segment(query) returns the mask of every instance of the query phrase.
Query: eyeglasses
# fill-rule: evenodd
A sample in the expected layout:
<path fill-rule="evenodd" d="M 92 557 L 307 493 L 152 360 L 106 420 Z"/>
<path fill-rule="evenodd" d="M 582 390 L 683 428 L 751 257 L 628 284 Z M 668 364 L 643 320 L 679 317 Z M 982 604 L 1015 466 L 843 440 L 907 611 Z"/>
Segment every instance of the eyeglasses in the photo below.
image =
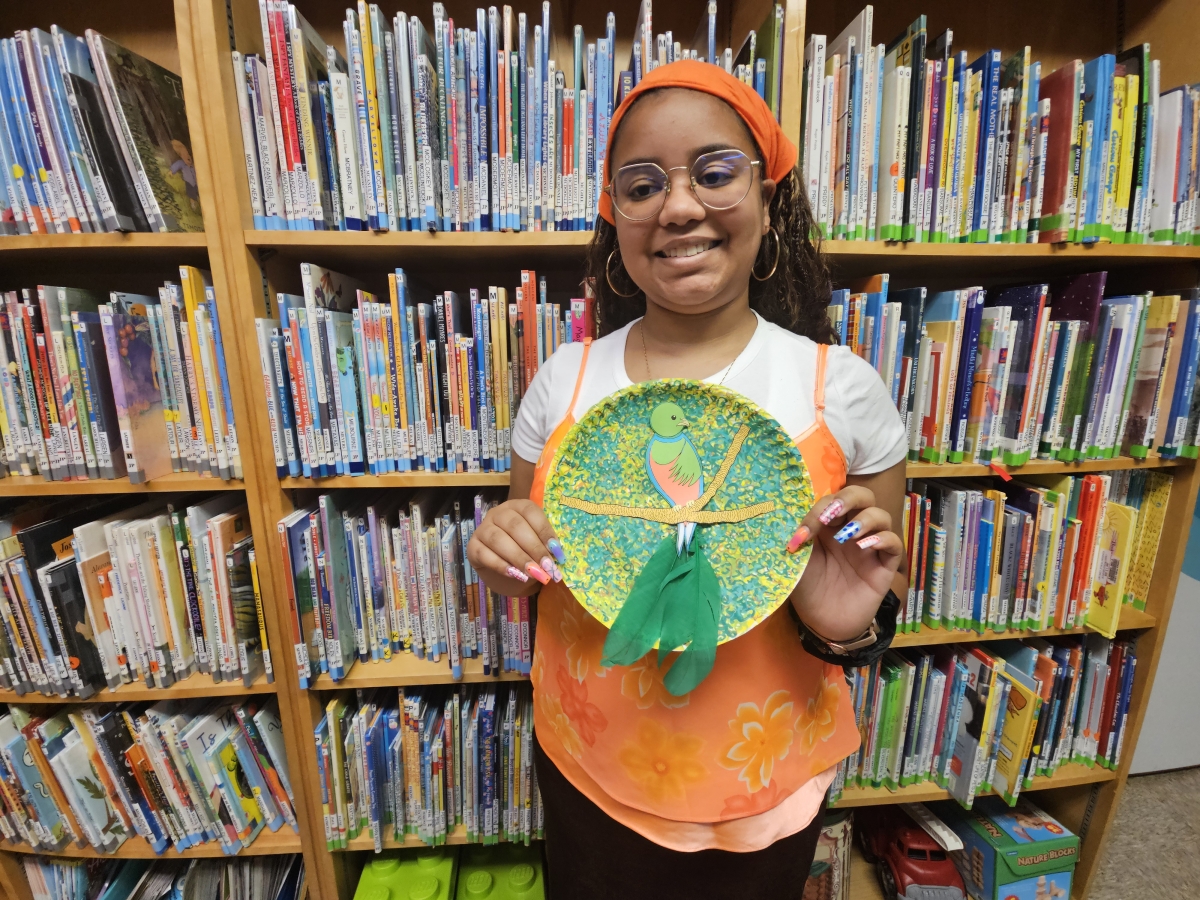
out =
<path fill-rule="evenodd" d="M 680 169 L 689 169 L 691 189 L 699 202 L 710 210 L 721 211 L 736 207 L 747 196 L 753 183 L 753 170 L 762 162 L 750 160 L 741 150 L 725 149 L 702 154 L 688 167 L 680 166 L 665 170 L 656 164 L 648 162 L 631 164 L 618 169 L 606 189 L 617 209 L 627 220 L 642 221 L 658 216 L 671 190 L 670 172 Z"/>

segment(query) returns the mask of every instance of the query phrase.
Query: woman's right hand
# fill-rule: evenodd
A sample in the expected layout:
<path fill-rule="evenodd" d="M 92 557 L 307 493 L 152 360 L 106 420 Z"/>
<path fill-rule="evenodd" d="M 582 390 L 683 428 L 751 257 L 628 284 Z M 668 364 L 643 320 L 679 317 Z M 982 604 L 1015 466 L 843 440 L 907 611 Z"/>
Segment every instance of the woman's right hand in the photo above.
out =
<path fill-rule="evenodd" d="M 563 579 L 555 562 L 563 561 L 563 549 L 541 509 L 530 500 L 510 500 L 490 509 L 468 543 L 467 554 L 468 560 L 490 590 L 504 596 L 526 596 L 532 594 L 542 585 Z"/>

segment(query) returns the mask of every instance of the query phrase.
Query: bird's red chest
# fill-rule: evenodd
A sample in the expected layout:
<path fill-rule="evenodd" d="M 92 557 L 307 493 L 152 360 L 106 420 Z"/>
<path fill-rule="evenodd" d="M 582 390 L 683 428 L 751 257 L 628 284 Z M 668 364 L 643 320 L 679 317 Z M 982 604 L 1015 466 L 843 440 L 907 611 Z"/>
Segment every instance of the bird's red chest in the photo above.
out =
<path fill-rule="evenodd" d="M 680 483 L 672 476 L 672 469 L 675 463 L 659 464 L 650 459 L 649 463 L 650 469 L 658 483 L 666 493 L 674 505 L 682 505 L 698 498 L 701 492 L 699 479 L 688 486 Z"/>

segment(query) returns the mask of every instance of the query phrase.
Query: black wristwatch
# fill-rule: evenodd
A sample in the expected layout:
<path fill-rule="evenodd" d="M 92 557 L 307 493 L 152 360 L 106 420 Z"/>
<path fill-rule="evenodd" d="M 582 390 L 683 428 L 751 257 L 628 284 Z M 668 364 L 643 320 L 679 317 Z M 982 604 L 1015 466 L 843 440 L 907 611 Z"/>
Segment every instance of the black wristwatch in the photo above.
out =
<path fill-rule="evenodd" d="M 847 641 L 831 641 L 818 634 L 801 620 L 793 605 L 788 602 L 789 614 L 796 623 L 805 651 L 823 661 L 849 668 L 869 665 L 882 656 L 890 645 L 895 633 L 897 616 L 900 608 L 900 600 L 893 591 L 889 590 L 882 600 L 875 617 L 866 631 L 858 637 Z"/>

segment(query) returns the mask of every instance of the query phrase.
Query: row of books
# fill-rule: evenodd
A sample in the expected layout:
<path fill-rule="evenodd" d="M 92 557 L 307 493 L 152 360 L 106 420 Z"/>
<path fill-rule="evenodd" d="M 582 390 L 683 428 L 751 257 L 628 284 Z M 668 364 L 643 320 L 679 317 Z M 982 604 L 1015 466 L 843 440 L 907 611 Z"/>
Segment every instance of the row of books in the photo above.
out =
<path fill-rule="evenodd" d="M 909 429 L 909 461 L 1020 465 L 1033 458 L 1073 461 L 1125 455 L 1145 459 L 1154 449 L 1162 456 L 1195 458 L 1200 440 L 1200 391 L 1195 391 L 1200 357 L 1200 290 L 1105 296 L 1106 272 L 1092 272 L 1055 281 L 984 290 L 981 286 L 945 291 L 912 288 L 889 293 L 887 275 L 875 276 L 834 292 L 828 315 L 842 341 L 878 370 Z"/>
<path fill-rule="evenodd" d="M 45 285 L 4 293 L 0 309 L 0 468 L 5 474 L 24 475 L 39 473 L 48 481 L 127 478 L 137 484 L 174 472 L 189 472 L 231 480 L 243 474 L 216 296 L 208 272 L 182 265 L 179 282 L 165 282 L 156 296 Z"/>
<path fill-rule="evenodd" d="M 417 470 L 441 472 L 507 471 L 511 461 L 511 429 L 522 397 L 541 364 L 563 343 L 596 336 L 593 298 L 587 297 L 551 303 L 545 278 L 525 269 L 510 301 L 508 288 L 471 289 L 465 297 L 451 290 L 430 295 L 411 283 L 402 268 L 389 275 L 389 297 L 378 297 L 347 276 L 307 263 L 300 265 L 304 295 L 277 294 L 278 319 L 256 319 L 256 333 L 277 471 L 280 477 L 379 474 Z"/>
<path fill-rule="evenodd" d="M 406 653 L 434 662 L 446 659 L 452 677 L 461 679 L 465 659 L 480 659 L 484 674 L 530 671 L 534 629 L 528 599 L 493 595 L 470 565 L 465 552 L 472 535 L 495 500 L 481 494 L 460 496 L 428 489 L 417 492 L 393 492 L 380 502 L 360 501 L 349 491 L 321 495 L 314 505 L 294 511 L 279 523 L 278 530 L 285 571 L 291 575 L 286 583 L 296 666 L 301 688 L 311 687 L 319 674 L 327 673 L 335 682 L 343 680 L 356 662 L 385 662 Z"/>
<path fill-rule="evenodd" d="M 378 854 L 386 841 L 402 841 L 410 834 L 429 846 L 445 844 L 449 834 L 461 827 L 469 843 L 494 844 L 500 841 L 527 843 L 544 837 L 544 815 L 533 762 L 533 698 L 528 684 L 484 685 L 401 689 L 398 698 L 386 691 L 358 705 L 332 699 L 316 731 L 327 848 L 343 849 L 359 835 L 369 835 Z"/>
<path fill-rule="evenodd" d="M 49 32 L 34 28 L 0 41 L 0 235 L 151 231 L 164 232 L 202 232 L 203 224 L 182 82 L 179 76 L 90 29 L 81 38 L 53 24 Z"/>
<path fill-rule="evenodd" d="M 1162 471 L 1123 471 L 1083 476 L 1031 475 L 991 487 L 981 483 L 911 479 L 905 500 L 903 529 L 908 553 L 910 588 L 898 629 L 916 633 L 923 627 L 977 632 L 1039 631 L 1087 626 L 1114 638 L 1124 604 L 1144 610 L 1173 479 Z"/>
<path fill-rule="evenodd" d="M 158 855 L 173 846 L 178 852 L 213 841 L 229 856 L 251 845 L 264 827 L 275 832 L 285 824 L 298 832 L 278 710 L 273 697 L 269 703 L 167 702 L 151 705 L 75 707 L 44 718 L 14 704 L 0 719 L 0 826 L 5 838 L 51 853 L 72 845 L 112 854 L 132 835 L 141 836 Z"/>
<path fill-rule="evenodd" d="M 121 499 L 81 507 L 76 498 L 26 504 L 0 519 L 0 528 L 7 536 L 0 540 L 0 685 L 17 693 L 88 699 L 97 692 L 139 680 L 149 687 L 166 688 L 201 671 L 215 682 L 240 681 L 248 687 L 261 677 L 274 681 L 247 509 L 240 496 L 224 493 L 211 498 L 185 499 L 166 505 L 156 500 L 128 508 Z"/>
<path fill-rule="evenodd" d="M 833 41 L 814 33 L 806 46 L 803 78 L 802 171 L 821 234 L 836 239 L 984 243 L 1091 242 L 1191 244 L 1199 239 L 1194 202 L 1198 174 L 1193 135 L 1200 103 L 1195 87 L 1184 86 L 1161 92 L 1159 60 L 1151 60 L 1149 43 L 1088 61 L 1074 60 L 1045 74 L 1027 45 L 1007 57 L 991 48 L 970 63 L 966 50 L 954 51 L 952 29 L 932 38 L 923 14 L 888 44 L 874 42 L 873 7 L 868 5 Z"/>
<path fill-rule="evenodd" d="M 25 857 L 22 862 L 34 900 L 157 900 L 169 896 L 171 900 L 258 900 L 263 897 L 284 900 L 303 900 L 307 888 L 303 859 L 300 854 L 280 854 L 240 859 L 85 860 L 56 857 Z"/>
<path fill-rule="evenodd" d="M 692 47 L 686 50 L 671 32 L 653 33 L 651 0 L 641 0 L 627 68 L 617 71 L 615 14 L 607 13 L 604 36 L 588 42 L 579 24 L 570 36 L 570 61 L 552 60 L 551 3 L 543 0 L 540 23 L 509 6 L 477 8 L 473 22 L 454 22 L 441 3 L 433 3 L 430 29 L 417 16 L 399 12 L 389 21 L 377 5 L 362 2 L 346 10 L 343 47 L 327 44 L 294 4 L 281 0 L 259 0 L 262 53 L 232 54 L 246 169 L 255 226 L 260 229 L 418 231 L 591 230 L 596 220 L 611 114 L 624 95 L 652 68 L 683 58 L 706 58 L 756 87 L 778 116 L 782 79 L 784 6 L 772 4 L 760 29 L 749 32 L 736 57 L 730 47 L 717 54 L 715 0 L 707 2 Z"/>
<path fill-rule="evenodd" d="M 1096 635 L 940 647 L 933 651 L 889 650 L 879 662 L 853 671 L 852 694 L 862 740 L 860 749 L 839 764 L 832 795 L 836 799 L 845 788 L 885 788 L 891 791 L 920 782 L 935 782 L 968 809 L 978 794 L 995 793 L 1013 807 L 1022 789 L 1032 787 L 1034 776 L 1051 776 L 1065 763 L 1118 768 L 1137 659 L 1134 641 L 1115 641 Z"/>

